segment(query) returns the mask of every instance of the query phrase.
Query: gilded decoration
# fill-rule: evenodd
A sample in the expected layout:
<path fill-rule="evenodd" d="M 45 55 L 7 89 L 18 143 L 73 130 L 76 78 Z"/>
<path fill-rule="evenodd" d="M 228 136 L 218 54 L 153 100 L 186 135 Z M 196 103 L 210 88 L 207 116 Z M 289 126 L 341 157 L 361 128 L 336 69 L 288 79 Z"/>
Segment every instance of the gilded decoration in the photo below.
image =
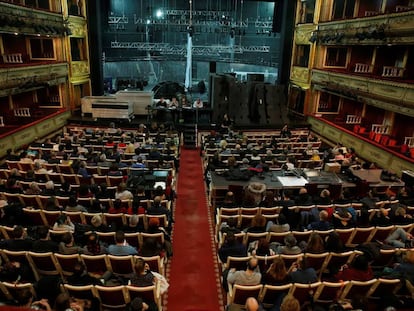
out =
<path fill-rule="evenodd" d="M 308 68 L 304 67 L 301 67 L 296 66 L 292 67 L 291 75 L 290 79 L 295 82 L 304 83 L 309 83 L 309 77 L 310 71 Z"/>
<path fill-rule="evenodd" d="M 89 73 L 89 65 L 87 61 L 75 61 L 71 63 L 71 73 L 72 77 L 75 76 L 81 76 L 88 75 Z"/>
<path fill-rule="evenodd" d="M 295 42 L 297 44 L 310 44 L 310 42 L 309 40 L 312 34 L 316 29 L 317 28 L 313 25 L 299 25 L 296 27 Z"/>
<path fill-rule="evenodd" d="M 71 37 L 81 37 L 83 38 L 87 36 L 86 29 L 86 24 L 85 20 L 81 19 L 75 18 L 70 17 L 69 21 L 69 25 L 68 25 L 71 32 Z"/>
<path fill-rule="evenodd" d="M 384 44 L 384 42 L 398 44 L 408 44 L 414 42 L 414 34 L 411 32 L 414 27 L 414 10 L 403 12 L 379 15 L 375 16 L 328 22 L 319 24 L 318 37 L 322 44 L 329 45 L 337 45 L 358 44 L 363 45 Z M 385 35 L 375 39 L 359 36 L 364 32 L 373 32 L 371 31 L 381 32 Z"/>

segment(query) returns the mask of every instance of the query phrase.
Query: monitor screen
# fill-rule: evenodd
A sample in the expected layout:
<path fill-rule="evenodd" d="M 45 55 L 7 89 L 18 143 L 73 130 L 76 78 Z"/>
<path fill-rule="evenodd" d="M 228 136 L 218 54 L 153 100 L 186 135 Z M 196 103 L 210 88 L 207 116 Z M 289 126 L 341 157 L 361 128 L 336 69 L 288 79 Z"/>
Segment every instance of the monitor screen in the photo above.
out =
<path fill-rule="evenodd" d="M 162 178 L 167 178 L 169 173 L 169 171 L 167 170 L 155 170 L 154 172 L 153 170 L 153 174 L 155 177 Z"/>

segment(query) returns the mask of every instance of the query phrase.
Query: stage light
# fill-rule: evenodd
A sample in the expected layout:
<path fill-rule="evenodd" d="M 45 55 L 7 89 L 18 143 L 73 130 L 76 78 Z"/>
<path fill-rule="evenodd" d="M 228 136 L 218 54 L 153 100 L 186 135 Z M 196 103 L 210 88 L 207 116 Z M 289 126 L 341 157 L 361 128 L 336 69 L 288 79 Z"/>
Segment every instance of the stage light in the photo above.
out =
<path fill-rule="evenodd" d="M 163 14 L 162 9 L 161 11 L 160 9 L 156 11 L 156 17 L 158 18 L 162 18 L 163 16 Z"/>
<path fill-rule="evenodd" d="M 148 26 L 151 22 L 151 20 L 147 19 L 146 23 Z"/>

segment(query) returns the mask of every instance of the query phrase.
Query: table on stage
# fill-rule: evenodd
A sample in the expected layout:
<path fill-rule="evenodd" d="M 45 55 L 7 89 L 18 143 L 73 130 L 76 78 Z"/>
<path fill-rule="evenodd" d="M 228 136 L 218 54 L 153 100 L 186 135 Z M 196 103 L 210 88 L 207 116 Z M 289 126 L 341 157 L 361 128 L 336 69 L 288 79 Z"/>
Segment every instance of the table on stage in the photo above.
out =
<path fill-rule="evenodd" d="M 366 181 L 370 186 L 371 187 L 402 187 L 406 184 L 405 183 L 399 179 L 394 181 L 385 181 L 381 179 L 382 171 L 384 170 L 380 169 L 364 169 L 358 166 L 355 167 L 350 167 L 349 169 L 352 174 L 362 180 Z"/>
<path fill-rule="evenodd" d="M 154 107 L 152 109 L 153 115 L 158 121 L 163 122 L 172 122 L 176 125 L 181 124 L 211 124 L 211 118 L 212 108 L 190 108 L 192 107 L 176 108 Z"/>
<path fill-rule="evenodd" d="M 269 172 L 263 173 L 262 177 L 256 176 L 251 177 L 249 181 L 235 180 L 227 180 L 225 176 L 212 172 L 211 177 L 211 181 L 209 187 L 210 201 L 211 205 L 215 206 L 217 200 L 221 200 L 225 195 L 230 185 L 246 187 L 249 183 L 256 182 L 264 183 L 266 185 L 266 189 L 274 191 L 285 189 L 295 189 L 300 188 L 305 186 L 308 182 L 304 177 L 300 176 L 284 176 L 284 173 L 281 171 L 271 171 Z"/>

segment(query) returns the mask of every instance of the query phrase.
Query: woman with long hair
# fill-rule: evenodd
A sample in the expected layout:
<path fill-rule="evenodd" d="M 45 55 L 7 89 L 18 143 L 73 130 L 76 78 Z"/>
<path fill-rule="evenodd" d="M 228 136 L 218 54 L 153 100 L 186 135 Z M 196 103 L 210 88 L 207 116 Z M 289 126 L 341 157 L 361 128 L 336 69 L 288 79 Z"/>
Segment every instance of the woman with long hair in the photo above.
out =
<path fill-rule="evenodd" d="M 306 246 L 305 251 L 306 252 L 316 254 L 322 253 L 326 250 L 325 249 L 324 243 L 322 238 L 318 233 L 314 232 L 310 235 L 309 241 Z"/>
<path fill-rule="evenodd" d="M 282 258 L 280 257 L 276 257 L 264 275 L 262 279 L 262 283 L 264 284 L 275 285 L 282 285 L 290 283 L 291 281 L 288 271 Z"/>

